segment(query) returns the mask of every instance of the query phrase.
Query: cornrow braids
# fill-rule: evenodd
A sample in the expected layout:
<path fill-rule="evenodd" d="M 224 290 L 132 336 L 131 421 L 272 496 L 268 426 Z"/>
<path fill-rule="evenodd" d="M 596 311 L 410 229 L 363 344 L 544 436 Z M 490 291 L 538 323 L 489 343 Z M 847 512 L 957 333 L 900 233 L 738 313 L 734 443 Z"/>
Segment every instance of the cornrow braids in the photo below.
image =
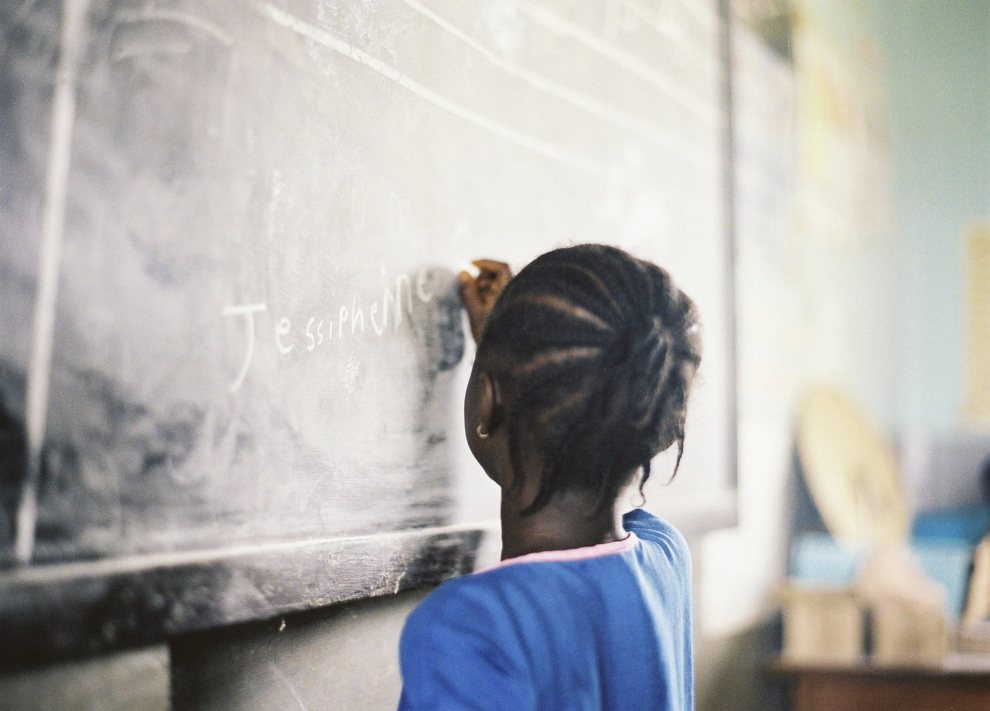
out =
<path fill-rule="evenodd" d="M 697 312 L 692 300 L 677 288 L 667 271 L 612 246 L 588 244 L 554 250 L 535 259 L 507 284 L 486 323 L 478 348 L 477 363 L 509 380 L 513 394 L 505 417 L 512 468 L 521 472 L 520 438 L 524 432 L 533 436 L 545 457 L 536 496 L 523 513 L 538 511 L 560 490 L 581 489 L 596 493 L 599 508 L 613 501 L 635 471 L 641 467 L 640 492 L 650 475 L 650 462 L 657 453 L 676 443 L 679 447 L 675 475 L 684 449 L 686 408 L 690 384 L 702 357 Z M 513 487 L 520 484 L 519 477 L 513 477 Z"/>

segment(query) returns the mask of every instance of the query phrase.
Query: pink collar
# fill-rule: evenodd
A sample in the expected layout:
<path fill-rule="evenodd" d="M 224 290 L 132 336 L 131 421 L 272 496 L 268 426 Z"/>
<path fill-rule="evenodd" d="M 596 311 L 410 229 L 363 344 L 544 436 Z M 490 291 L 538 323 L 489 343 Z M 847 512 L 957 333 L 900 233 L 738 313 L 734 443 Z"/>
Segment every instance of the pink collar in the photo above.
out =
<path fill-rule="evenodd" d="M 481 573 L 507 566 L 523 563 L 540 562 L 566 562 L 604 557 L 624 552 L 633 549 L 637 544 L 639 540 L 635 533 L 630 531 L 627 537 L 621 540 L 584 547 L 568 549 L 543 551 L 523 555 L 507 559 L 478 570 L 474 573 Z"/>

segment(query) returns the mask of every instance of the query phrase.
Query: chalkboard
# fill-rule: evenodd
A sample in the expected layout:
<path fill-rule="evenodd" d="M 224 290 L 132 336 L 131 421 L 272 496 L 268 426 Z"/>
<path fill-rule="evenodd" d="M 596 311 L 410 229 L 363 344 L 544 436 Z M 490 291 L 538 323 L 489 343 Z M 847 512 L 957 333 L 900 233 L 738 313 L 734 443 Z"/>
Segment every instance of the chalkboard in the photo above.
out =
<path fill-rule="evenodd" d="M 475 2 L 402 0 L 230 2 L 94 0 L 3 4 L 0 8 L 0 411 L 3 419 L 0 484 L 0 598 L 29 600 L 48 589 L 51 609 L 63 609 L 83 578 L 100 589 L 86 593 L 94 625 L 110 619 L 119 630 L 98 645 L 134 639 L 142 620 L 161 634 L 380 592 L 420 584 L 470 568 L 482 532 L 497 518 L 497 495 L 463 445 L 460 401 L 473 353 L 456 299 L 455 272 L 469 257 L 492 256 L 519 266 L 551 247 L 587 241 L 614 243 L 667 266 L 701 308 L 706 342 L 681 472 L 673 485 L 648 489 L 650 504 L 685 527 L 722 517 L 733 502 L 732 251 L 727 219 L 724 31 L 715 0 Z M 202 587 L 172 592 L 200 611 L 184 616 L 148 612 L 157 576 Z M 230 601 L 230 578 L 237 561 L 252 561 L 242 576 L 264 604 Z M 329 561 L 355 584 L 338 595 L 322 570 Z M 122 623 L 120 591 L 131 590 L 142 612 Z M 38 603 L 25 602 L 16 627 L 28 636 Z M 108 603 L 101 586 L 112 577 L 118 596 Z"/>

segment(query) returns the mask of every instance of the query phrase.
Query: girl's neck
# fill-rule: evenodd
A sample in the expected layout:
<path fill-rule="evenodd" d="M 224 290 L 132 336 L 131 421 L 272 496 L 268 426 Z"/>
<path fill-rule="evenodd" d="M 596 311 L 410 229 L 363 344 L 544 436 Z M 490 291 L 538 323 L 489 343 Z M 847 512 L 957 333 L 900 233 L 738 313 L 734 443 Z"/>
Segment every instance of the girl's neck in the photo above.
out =
<path fill-rule="evenodd" d="M 576 492 L 566 492 L 554 496 L 544 508 L 525 516 L 518 513 L 521 507 L 514 505 L 512 500 L 503 496 L 501 510 L 502 538 L 502 560 L 532 553 L 585 547 L 624 539 L 628 535 L 622 525 L 622 516 L 616 504 L 595 511 L 597 503 L 594 496 Z"/>

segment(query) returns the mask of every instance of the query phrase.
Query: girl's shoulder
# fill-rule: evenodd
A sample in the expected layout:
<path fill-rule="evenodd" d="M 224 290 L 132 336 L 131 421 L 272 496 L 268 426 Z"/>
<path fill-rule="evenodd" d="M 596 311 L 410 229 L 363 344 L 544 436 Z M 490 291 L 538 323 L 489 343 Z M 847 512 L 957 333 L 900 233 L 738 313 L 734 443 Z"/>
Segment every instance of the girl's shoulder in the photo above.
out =
<path fill-rule="evenodd" d="M 464 645 L 468 639 L 485 639 L 494 635 L 500 637 L 505 635 L 503 628 L 511 618 L 512 601 L 520 598 L 511 589 L 517 587 L 512 575 L 498 575 L 499 570 L 488 574 L 470 574 L 443 582 L 416 606 L 404 623 L 399 650 L 410 650 L 414 648 L 436 648 L 455 644 Z"/>
<path fill-rule="evenodd" d="M 477 585 L 470 574 L 443 582 L 419 602 L 406 621 L 406 628 L 419 622 L 434 621 L 441 619 L 457 620 L 468 610 L 474 609 L 476 619 L 488 605 L 484 604 L 486 596 L 484 586 Z"/>
<path fill-rule="evenodd" d="M 689 555 L 687 542 L 681 533 L 674 526 L 657 516 L 641 508 L 637 508 L 625 514 L 623 518 L 623 524 L 626 530 L 632 532 L 640 539 L 660 546 L 669 556 L 677 558 L 688 559 Z"/>

